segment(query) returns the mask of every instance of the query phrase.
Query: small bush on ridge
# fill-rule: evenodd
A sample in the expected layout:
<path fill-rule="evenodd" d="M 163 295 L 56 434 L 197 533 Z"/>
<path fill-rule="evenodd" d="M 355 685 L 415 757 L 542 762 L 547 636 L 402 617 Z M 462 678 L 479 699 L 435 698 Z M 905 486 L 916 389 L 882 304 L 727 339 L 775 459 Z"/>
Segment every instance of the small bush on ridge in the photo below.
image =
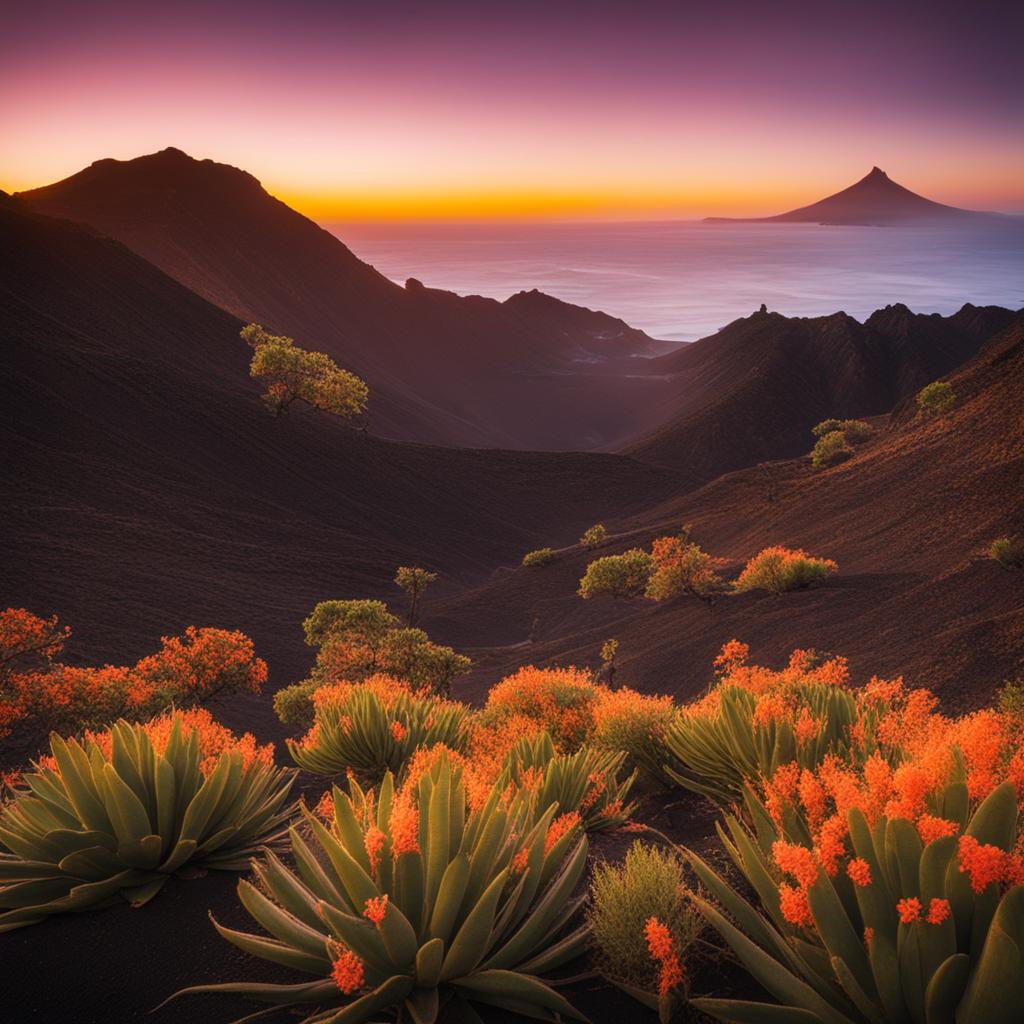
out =
<path fill-rule="evenodd" d="M 751 559 L 733 585 L 737 593 L 763 589 L 776 594 L 808 587 L 823 580 L 839 568 L 833 560 L 812 557 L 800 549 L 793 550 L 777 546 L 764 549 Z"/>
<path fill-rule="evenodd" d="M 813 448 L 811 455 L 812 464 L 817 468 L 827 468 L 838 464 L 850 458 L 853 454 L 853 449 L 842 431 L 834 431 L 821 436 Z"/>
<path fill-rule="evenodd" d="M 522 563 L 523 567 L 540 567 L 550 564 L 555 561 L 557 556 L 555 550 L 549 547 L 532 550 L 523 556 Z"/>
<path fill-rule="evenodd" d="M 997 561 L 1007 569 L 1017 569 L 1024 568 L 1024 539 L 1017 537 L 1001 537 L 992 542 L 989 552 L 991 558 Z"/>
<path fill-rule="evenodd" d="M 938 416 L 947 411 L 955 404 L 956 398 L 954 390 L 948 382 L 942 381 L 935 381 L 922 388 L 918 393 L 916 399 L 919 409 L 926 414 L 932 416 Z"/>
<path fill-rule="evenodd" d="M 869 439 L 874 432 L 872 427 L 866 421 L 854 419 L 847 419 L 843 420 L 834 418 L 824 420 L 811 429 L 812 436 L 819 438 L 831 433 L 840 432 L 850 444 L 859 444 Z"/>
<path fill-rule="evenodd" d="M 579 542 L 582 547 L 589 548 L 593 548 L 598 546 L 606 541 L 608 537 L 608 532 L 605 526 L 599 523 L 587 529 L 581 537 Z"/>
<path fill-rule="evenodd" d="M 578 594 L 585 599 L 608 594 L 614 598 L 638 595 L 642 593 L 655 566 L 652 556 L 638 547 L 617 555 L 612 555 L 599 558 L 589 564 L 579 584 Z"/>
<path fill-rule="evenodd" d="M 652 544 L 651 557 L 653 568 L 645 588 L 645 597 L 658 601 L 666 600 L 681 595 L 688 594 L 710 602 L 714 594 L 722 588 L 722 581 L 714 569 L 715 560 L 697 544 L 673 535 L 654 539 Z"/>

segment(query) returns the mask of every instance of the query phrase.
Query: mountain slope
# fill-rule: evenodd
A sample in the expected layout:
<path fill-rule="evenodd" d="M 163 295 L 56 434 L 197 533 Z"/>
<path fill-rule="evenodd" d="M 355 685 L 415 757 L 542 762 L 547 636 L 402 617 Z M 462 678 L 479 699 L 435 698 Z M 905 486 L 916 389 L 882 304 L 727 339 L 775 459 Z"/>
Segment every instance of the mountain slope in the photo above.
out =
<path fill-rule="evenodd" d="M 976 212 L 941 204 L 919 195 L 893 181 L 879 167 L 874 167 L 867 175 L 851 186 L 815 203 L 774 216 L 759 218 L 705 218 L 709 222 L 794 223 L 808 223 L 842 225 L 873 225 L 933 222 L 964 222 L 986 217 L 995 219 L 997 215 Z"/>
<path fill-rule="evenodd" d="M 935 687 L 949 707 L 978 707 L 1003 680 L 1024 675 L 1024 592 L 1020 572 L 1007 571 L 987 555 L 995 537 L 1024 533 L 1024 316 L 1020 315 L 961 370 L 949 377 L 958 399 L 952 411 L 937 420 L 921 416 L 910 399 L 897 406 L 883 431 L 847 462 L 826 471 L 814 470 L 807 459 L 771 463 L 733 473 L 636 516 L 606 523 L 614 537 L 598 554 L 614 553 L 690 524 L 695 540 L 724 561 L 723 576 L 734 579 L 747 559 L 765 546 L 781 543 L 837 560 L 840 572 L 819 589 L 782 595 L 748 594 L 720 598 L 712 609 L 687 597 L 660 604 L 639 600 L 580 600 L 574 588 L 593 554 L 573 547 L 541 574 L 511 569 L 479 587 L 434 605 L 426 627 L 441 631 L 473 653 L 481 667 L 466 688 L 479 696 L 495 678 L 523 663 L 596 664 L 599 647 L 608 636 L 620 639 L 618 681 L 645 690 L 693 697 L 707 685 L 716 651 L 732 637 L 749 642 L 755 662 L 780 665 L 796 646 L 849 656 L 854 678 L 904 674 L 909 685 Z M 500 634 L 487 609 L 502 607 Z"/>
<path fill-rule="evenodd" d="M 360 260 L 338 239 L 264 191 L 256 179 L 241 170 L 169 149 L 129 161 L 102 160 L 63 181 L 19 195 L 36 211 L 84 223 L 121 242 L 206 299 L 239 317 L 294 336 L 301 344 L 326 351 L 364 377 L 372 387 L 371 430 L 387 436 L 455 444 L 480 444 L 553 450 L 596 448 L 651 426 L 646 397 L 661 387 L 657 379 L 629 380 L 618 389 L 609 388 L 604 360 L 665 350 L 665 346 L 603 314 L 527 294 L 504 302 L 429 289 L 412 280 L 403 289 Z"/>
<path fill-rule="evenodd" d="M 75 656 L 124 662 L 154 648 L 160 635 L 179 631 L 189 623 L 238 627 L 252 634 L 277 683 L 294 681 L 308 665 L 298 623 L 318 599 L 364 595 L 400 598 L 390 579 L 399 564 L 425 564 L 443 573 L 442 587 L 459 585 L 548 542 L 567 542 L 601 516 L 639 507 L 673 490 L 673 477 L 619 456 L 445 449 L 383 441 L 353 431 L 332 417 L 301 409 L 277 419 L 267 414 L 247 373 L 248 351 L 237 335 L 241 322 L 192 293 L 122 246 L 72 224 L 37 216 L 10 200 L 0 202 L 0 298 L 6 311 L 0 327 L 7 369 L 0 384 L 5 510 L 0 542 L 5 602 L 63 616 L 76 632 Z M 252 712 L 271 729 L 272 715 L 266 701 Z"/>
<path fill-rule="evenodd" d="M 827 417 L 873 416 L 889 411 L 898 401 L 974 356 L 981 344 L 1012 322 L 1014 314 L 998 307 L 965 306 L 950 317 L 916 314 L 900 304 L 877 311 L 862 324 L 843 312 L 820 318 L 788 318 L 776 313 L 759 312 L 728 325 L 719 332 L 651 362 L 651 369 L 668 377 L 673 397 L 657 411 L 663 426 L 630 444 L 625 450 L 641 459 L 679 468 L 694 482 L 703 483 L 722 473 L 766 460 L 794 456 L 810 449 L 810 428 Z"/>

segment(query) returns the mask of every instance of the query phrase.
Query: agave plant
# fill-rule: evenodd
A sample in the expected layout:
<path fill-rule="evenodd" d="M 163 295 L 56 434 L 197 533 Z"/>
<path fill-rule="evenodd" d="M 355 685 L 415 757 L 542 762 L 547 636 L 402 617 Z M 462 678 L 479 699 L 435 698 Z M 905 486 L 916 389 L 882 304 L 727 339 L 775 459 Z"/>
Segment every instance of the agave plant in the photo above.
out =
<path fill-rule="evenodd" d="M 277 768 L 252 745 L 233 744 L 231 734 L 211 721 L 208 711 L 167 715 L 144 725 L 119 722 L 105 734 L 89 735 L 84 741 L 51 736 L 51 755 L 24 776 L 24 786 L 0 812 L 0 855 L 0 933 L 34 923 L 56 913 L 86 910 L 122 898 L 139 907 L 155 896 L 171 875 L 208 869 L 245 870 L 251 857 L 260 848 L 284 837 L 292 810 L 285 805 L 296 772 Z M 209 738 L 220 752 L 204 750 L 204 738 Z"/>
<path fill-rule="evenodd" d="M 865 758 L 874 751 L 873 734 L 880 710 L 871 702 L 859 699 L 855 692 L 839 685 L 805 684 L 790 688 L 791 705 L 800 708 L 815 725 L 812 735 L 798 736 L 799 725 L 793 713 L 758 717 L 759 696 L 740 686 L 726 685 L 719 689 L 717 710 L 711 714 L 681 714 L 666 734 L 666 749 L 674 760 L 663 767 L 666 774 L 681 786 L 705 796 L 725 808 L 740 800 L 746 781 L 770 777 L 779 766 L 796 762 L 802 768 L 816 768 L 828 754 L 837 754 L 847 761 Z M 851 741 L 855 725 L 864 740 L 857 745 Z"/>
<path fill-rule="evenodd" d="M 1024 885 L 1019 884 L 1024 870 L 1011 852 L 1018 834 L 1015 789 L 1011 781 L 994 788 L 971 816 L 965 783 L 957 781 L 942 789 L 933 802 L 935 833 L 924 837 L 907 818 L 881 816 L 872 827 L 859 808 L 848 811 L 849 836 L 855 856 L 844 872 L 829 873 L 815 864 L 809 848 L 784 845 L 796 863 L 786 870 L 804 872 L 802 895 L 790 888 L 800 910 L 785 906 L 770 853 L 782 836 L 763 806 L 748 789 L 745 805 L 755 824 L 752 832 L 730 815 L 719 833 L 732 859 L 759 898 L 763 911 L 759 912 L 695 854 L 688 855 L 693 868 L 725 912 L 698 898 L 702 912 L 754 977 L 781 1005 L 714 999 L 693 999 L 699 1009 L 727 1022 L 795 1022 L 811 1024 L 1010 1024 L 1019 1021 L 1024 998 Z"/>
<path fill-rule="evenodd" d="M 348 770 L 376 784 L 388 770 L 397 775 L 417 749 L 442 744 L 453 751 L 464 751 L 468 735 L 469 709 L 464 705 L 410 692 L 399 692 L 389 700 L 370 687 L 360 685 L 348 689 L 341 700 L 322 700 L 317 703 L 313 728 L 301 742 L 286 741 L 294 762 L 307 771 L 330 777 Z"/>
<path fill-rule="evenodd" d="M 620 782 L 619 777 L 627 755 L 623 752 L 600 751 L 584 746 L 572 755 L 558 755 L 554 744 L 547 731 L 522 737 L 508 753 L 498 784 L 500 788 L 511 786 L 532 789 L 536 795 L 536 807 L 545 809 L 555 802 L 562 813 L 578 812 L 587 831 L 596 831 L 619 826 L 628 819 L 635 809 L 635 803 L 625 803 L 636 776 L 636 770 Z"/>
<path fill-rule="evenodd" d="M 521 794 L 506 802 L 496 786 L 483 809 L 469 814 L 461 771 L 442 756 L 430 770 L 397 791 L 391 773 L 386 774 L 376 798 L 357 789 L 353 797 L 335 787 L 333 818 L 327 826 L 303 808 L 309 839 L 297 828 L 290 830 L 295 872 L 271 853 L 254 867 L 257 885 L 239 881 L 239 895 L 247 911 L 271 936 L 245 934 L 214 923 L 222 936 L 244 951 L 312 976 L 312 980 L 292 985 L 246 984 L 201 985 L 178 992 L 230 992 L 279 1006 L 308 1006 L 305 1022 L 359 1024 L 390 1008 L 404 1009 L 415 1024 L 431 1024 L 443 1012 L 454 1019 L 480 1021 L 470 1003 L 488 1004 L 543 1020 L 585 1019 L 560 995 L 537 977 L 573 960 L 586 946 L 589 927 L 570 928 L 585 896 L 573 896 L 584 869 L 588 844 L 575 825 L 556 818 L 554 805 L 537 817 L 533 800 Z"/>

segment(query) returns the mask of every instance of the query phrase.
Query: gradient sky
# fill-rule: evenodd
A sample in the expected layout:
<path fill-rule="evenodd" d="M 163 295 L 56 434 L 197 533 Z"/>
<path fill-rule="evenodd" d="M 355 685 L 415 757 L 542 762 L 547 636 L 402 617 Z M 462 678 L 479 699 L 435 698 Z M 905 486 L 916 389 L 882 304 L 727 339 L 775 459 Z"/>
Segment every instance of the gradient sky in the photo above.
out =
<path fill-rule="evenodd" d="M 0 36 L 0 188 L 12 191 L 55 181 L 102 157 L 127 158 L 171 146 L 248 169 L 274 194 L 318 219 L 497 217 L 648 217 L 775 213 L 845 187 L 877 163 L 896 180 L 937 200 L 967 207 L 1024 212 L 1024 94 L 1019 73 L 1024 4 L 928 2 L 628 2 L 343 2 L 144 3 L 139 0 L 38 1 L 5 7 Z"/>

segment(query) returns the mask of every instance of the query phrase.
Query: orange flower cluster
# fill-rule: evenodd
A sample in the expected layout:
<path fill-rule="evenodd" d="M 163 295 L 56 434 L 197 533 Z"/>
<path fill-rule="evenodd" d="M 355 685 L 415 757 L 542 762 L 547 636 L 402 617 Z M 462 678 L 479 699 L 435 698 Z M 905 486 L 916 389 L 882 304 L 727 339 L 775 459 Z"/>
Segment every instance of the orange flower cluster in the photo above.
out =
<path fill-rule="evenodd" d="M 847 873 L 850 879 L 859 887 L 866 887 L 871 885 L 872 880 L 870 868 L 869 864 L 863 858 L 855 858 L 850 860 L 847 866 Z"/>
<path fill-rule="evenodd" d="M 339 990 L 346 995 L 354 994 L 363 986 L 365 978 L 365 965 L 362 959 L 347 947 L 336 944 L 332 950 L 333 964 L 332 977 Z"/>
<path fill-rule="evenodd" d="M 372 898 L 365 900 L 364 916 L 372 923 L 378 927 L 383 921 L 386 915 L 389 897 L 387 893 L 381 896 Z"/>
<path fill-rule="evenodd" d="M 951 916 L 951 907 L 948 900 L 939 898 L 932 898 L 929 903 L 927 914 L 925 914 L 920 900 L 914 897 L 898 900 L 896 909 L 901 923 L 909 925 L 923 921 L 931 925 L 940 925 Z"/>
<path fill-rule="evenodd" d="M 559 840 L 572 830 L 581 824 L 580 814 L 574 811 L 556 816 L 549 825 L 545 838 L 544 853 L 546 857 Z"/>
<path fill-rule="evenodd" d="M 976 894 L 980 894 L 991 884 L 1024 884 L 1024 860 L 1019 853 L 1009 853 L 993 845 L 980 843 L 972 836 L 964 835 L 959 838 L 958 849 L 958 858 L 959 870 L 969 876 L 972 889 Z"/>
<path fill-rule="evenodd" d="M 182 637 L 163 637 L 161 649 L 131 666 L 75 667 L 55 660 L 71 632 L 55 618 L 43 619 L 21 608 L 0 612 L 0 738 L 8 733 L 16 722 L 23 736 L 57 730 L 66 734 L 126 717 L 137 719 L 152 715 L 174 704 L 199 704 L 218 695 L 246 690 L 258 692 L 267 678 L 267 665 L 255 656 L 252 641 L 240 632 L 190 626 Z"/>
<path fill-rule="evenodd" d="M 657 918 L 653 916 L 647 920 L 645 927 L 645 935 L 650 955 L 659 965 L 659 996 L 664 999 L 674 989 L 684 982 L 684 974 L 672 935 L 668 927 Z"/>
<path fill-rule="evenodd" d="M 196 708 L 165 713 L 152 719 L 142 725 L 156 753 L 161 754 L 165 751 L 176 721 L 181 723 L 183 739 L 193 732 L 197 735 L 201 759 L 200 770 L 206 776 L 215 768 L 222 755 L 230 753 L 241 753 L 245 769 L 254 764 L 272 766 L 274 757 L 273 742 L 260 746 L 250 732 L 238 736 L 215 720 L 207 708 Z M 112 755 L 113 743 L 111 729 L 98 732 L 85 731 L 84 739 L 95 742 L 107 759 Z"/>

